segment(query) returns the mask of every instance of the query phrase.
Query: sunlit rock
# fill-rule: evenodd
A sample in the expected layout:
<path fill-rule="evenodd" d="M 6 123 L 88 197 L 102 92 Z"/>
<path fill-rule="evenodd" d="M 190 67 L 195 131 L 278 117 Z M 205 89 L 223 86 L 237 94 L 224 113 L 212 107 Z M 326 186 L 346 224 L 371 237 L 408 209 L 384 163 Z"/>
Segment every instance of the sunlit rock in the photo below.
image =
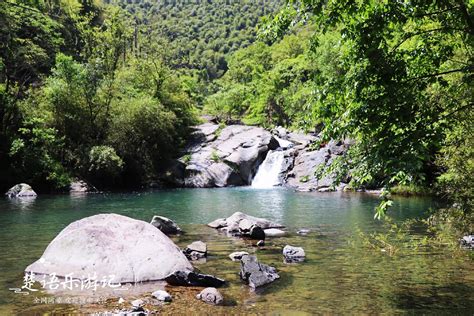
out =
<path fill-rule="evenodd" d="M 55 274 L 62 277 L 70 275 L 74 278 L 83 279 L 89 278 L 98 280 L 109 279 L 114 283 L 133 282 L 161 280 L 177 270 L 193 270 L 192 266 L 178 247 L 164 234 L 149 223 L 124 216 L 115 214 L 99 214 L 73 222 L 60 232 L 48 246 L 40 259 L 26 268 L 26 272 L 33 272 L 37 274 Z"/>
<path fill-rule="evenodd" d="M 214 305 L 218 305 L 222 304 L 223 300 L 223 296 L 222 295 L 216 288 L 210 287 L 201 291 L 196 297 L 198 299 L 208 304 Z"/>
<path fill-rule="evenodd" d="M 300 262 L 304 261 L 305 256 L 305 252 L 303 248 L 301 247 L 296 247 L 288 245 L 286 245 L 283 249 L 283 253 L 285 260 L 286 263 L 291 263 Z"/>
<path fill-rule="evenodd" d="M 14 186 L 8 190 L 8 191 L 4 194 L 10 198 L 23 197 L 36 197 L 37 195 L 35 191 L 33 190 L 31 186 L 25 183 L 21 183 Z"/>

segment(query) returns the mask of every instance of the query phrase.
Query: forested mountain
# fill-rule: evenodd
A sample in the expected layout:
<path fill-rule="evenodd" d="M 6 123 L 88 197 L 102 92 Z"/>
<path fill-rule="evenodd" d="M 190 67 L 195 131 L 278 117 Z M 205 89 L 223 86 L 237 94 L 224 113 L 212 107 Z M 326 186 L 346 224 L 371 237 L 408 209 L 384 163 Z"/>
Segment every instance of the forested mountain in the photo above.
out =
<path fill-rule="evenodd" d="M 261 17 L 273 13 L 283 6 L 283 0 L 234 1 L 224 0 L 188 1 L 156 1 L 150 0 L 128 1 L 119 0 L 120 6 L 127 10 L 133 17 L 137 26 L 137 46 L 141 46 L 141 41 L 152 41 L 161 47 L 161 52 L 165 57 L 165 62 L 173 68 L 200 70 L 196 73 L 204 80 L 209 81 L 222 76 L 227 69 L 226 56 L 240 49 L 248 46 L 255 41 L 257 33 L 256 27 Z"/>

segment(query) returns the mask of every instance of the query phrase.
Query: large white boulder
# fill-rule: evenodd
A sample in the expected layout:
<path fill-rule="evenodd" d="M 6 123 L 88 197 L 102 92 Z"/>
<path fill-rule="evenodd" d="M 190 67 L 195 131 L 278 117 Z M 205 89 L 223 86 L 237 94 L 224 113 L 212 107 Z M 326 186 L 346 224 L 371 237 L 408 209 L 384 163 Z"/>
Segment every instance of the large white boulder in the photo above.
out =
<path fill-rule="evenodd" d="M 177 246 L 163 233 L 152 225 L 143 221 L 116 214 L 99 214 L 73 222 L 60 232 L 58 236 L 49 244 L 41 258 L 26 268 L 25 272 L 33 272 L 37 274 L 54 274 L 64 277 L 72 273 L 72 278 L 85 279 L 89 277 L 99 280 L 113 276 L 112 282 L 116 283 L 161 280 L 178 270 L 193 270 L 193 267 Z"/>

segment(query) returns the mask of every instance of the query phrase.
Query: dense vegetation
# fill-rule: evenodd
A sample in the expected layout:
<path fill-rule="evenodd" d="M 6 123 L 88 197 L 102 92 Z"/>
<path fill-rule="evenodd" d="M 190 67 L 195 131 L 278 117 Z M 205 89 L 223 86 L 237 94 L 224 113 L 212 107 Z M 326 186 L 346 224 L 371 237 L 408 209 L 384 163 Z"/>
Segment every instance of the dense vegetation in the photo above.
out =
<path fill-rule="evenodd" d="M 188 126 L 196 121 L 193 105 L 185 82 L 165 64 L 153 45 L 143 45 L 140 51 L 134 50 L 132 19 L 122 10 L 109 6 L 105 7 L 88 0 L 74 1 L 30 1 L 0 2 L 1 39 L 0 62 L 0 128 L 0 181 L 2 190 L 18 181 L 30 182 L 38 191 L 66 188 L 73 176 L 81 176 L 100 186 L 136 185 L 151 179 L 183 143 L 187 135 Z"/>
<path fill-rule="evenodd" d="M 257 36 L 257 24 L 262 16 L 275 12 L 282 6 L 284 0 L 234 1 L 222 0 L 190 1 L 157 1 L 149 0 L 127 1 L 122 0 L 117 2 L 134 17 L 136 49 L 140 49 L 143 44 L 151 40 L 160 47 L 160 54 L 167 65 L 187 75 L 188 80 L 194 83 L 193 90 L 196 102 L 200 105 L 204 96 L 214 89 L 212 84 L 213 80 L 222 76 L 227 70 L 227 56 L 253 43 Z"/>
<path fill-rule="evenodd" d="M 411 188 L 436 186 L 436 190 L 447 194 L 464 213 L 471 212 L 474 206 L 473 107 L 473 65 L 474 5 L 467 1 L 308 1 L 291 4 L 263 26 L 260 35 L 265 43 L 256 43 L 234 54 L 229 61 L 229 70 L 219 82 L 221 90 L 207 99 L 206 109 L 224 119 L 243 117 L 244 121 L 271 126 L 277 124 L 319 133 L 323 143 L 331 138 L 351 138 L 357 141 L 346 156 L 332 164 L 329 170 L 318 170 L 321 174 L 325 172 L 350 172 L 353 186 Z M 388 200 L 378 210 L 380 215 L 391 204 Z"/>

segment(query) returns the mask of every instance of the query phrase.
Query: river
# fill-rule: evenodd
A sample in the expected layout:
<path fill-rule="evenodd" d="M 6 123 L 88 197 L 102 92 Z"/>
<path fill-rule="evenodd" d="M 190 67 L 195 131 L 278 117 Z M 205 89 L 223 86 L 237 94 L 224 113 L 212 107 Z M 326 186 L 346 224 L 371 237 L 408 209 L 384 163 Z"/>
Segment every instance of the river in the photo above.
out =
<path fill-rule="evenodd" d="M 474 310 L 474 268 L 468 255 L 452 255 L 448 252 L 426 248 L 414 253 L 390 256 L 386 253 L 358 246 L 357 232 L 384 231 L 381 222 L 373 219 L 373 211 L 379 200 L 376 196 L 360 193 L 299 193 L 284 189 L 255 189 L 243 187 L 220 189 L 180 189 L 120 194 L 62 195 L 41 196 L 31 201 L 0 199 L 0 315 L 22 314 L 61 313 L 87 310 L 78 305 L 44 304 L 34 300 L 34 295 L 22 296 L 8 289 L 21 286 L 24 268 L 39 258 L 47 245 L 61 230 L 73 221 L 95 214 L 112 212 L 147 221 L 154 215 L 163 215 L 176 221 L 187 234 L 172 239 L 182 248 L 194 240 L 202 240 L 208 244 L 209 255 L 207 262 L 196 265 L 201 271 L 225 278 L 229 285 L 221 289 L 227 304 L 217 307 L 206 305 L 194 298 L 199 289 L 166 288 L 174 297 L 174 301 L 158 310 L 166 314 L 187 314 L 191 311 L 216 314 L 269 313 L 277 315 L 289 314 L 340 313 L 442 313 L 471 314 Z M 265 249 L 258 249 L 248 242 L 224 235 L 204 225 L 214 219 L 228 216 L 237 211 L 267 218 L 285 225 L 290 233 L 287 237 L 268 239 Z M 260 261 L 277 268 L 281 276 L 279 280 L 254 292 L 238 279 L 239 263 L 233 262 L 227 257 L 232 251 L 244 250 L 257 255 Z M 430 208 L 436 208 L 436 203 L 428 198 L 401 198 L 396 198 L 390 213 L 396 221 L 426 217 Z M 280 249 L 287 244 L 304 247 L 307 256 L 304 263 L 284 265 Z M 306 236 L 297 235 L 296 231 L 302 228 L 310 229 L 311 233 Z"/>

